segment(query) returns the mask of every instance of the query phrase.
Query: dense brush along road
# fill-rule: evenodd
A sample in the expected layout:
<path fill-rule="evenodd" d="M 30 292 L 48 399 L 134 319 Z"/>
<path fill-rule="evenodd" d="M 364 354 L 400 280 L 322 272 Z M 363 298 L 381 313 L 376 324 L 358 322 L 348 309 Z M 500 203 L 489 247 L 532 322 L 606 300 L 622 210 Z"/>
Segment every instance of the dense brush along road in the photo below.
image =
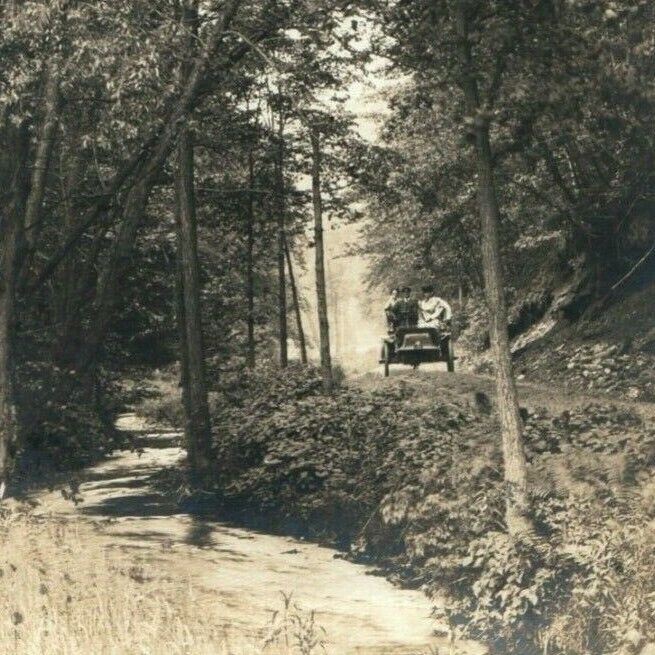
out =
<path fill-rule="evenodd" d="M 148 478 L 161 469 L 175 465 L 185 455 L 179 445 L 179 434 L 148 429 L 136 415 L 126 414 L 119 419 L 118 428 L 140 435 L 142 452 L 121 451 L 84 472 L 79 492 L 81 500 L 75 505 L 54 491 L 41 497 L 38 513 L 77 522 L 93 523 L 92 537 L 108 548 L 132 552 L 139 561 L 150 559 L 165 578 L 179 583 L 181 597 L 191 588 L 199 604 L 218 603 L 225 622 L 226 634 L 233 635 L 234 643 L 242 643 L 245 635 L 250 644 L 262 639 L 274 611 L 280 609 L 281 593 L 290 594 L 304 611 L 316 610 L 316 624 L 325 630 L 326 650 L 312 648 L 311 653 L 326 652 L 332 655 L 422 655 L 451 652 L 445 638 L 435 638 L 430 602 L 421 592 L 399 589 L 366 567 L 338 558 L 334 550 L 290 538 L 269 535 L 182 513 L 176 504 L 149 486 Z M 475 644 L 460 644 L 462 653 L 478 653 L 483 651 Z M 233 647 L 225 651 L 234 655 L 259 651 Z M 291 647 L 285 653 L 305 653 Z M 157 579 L 148 582 L 156 590 Z"/>

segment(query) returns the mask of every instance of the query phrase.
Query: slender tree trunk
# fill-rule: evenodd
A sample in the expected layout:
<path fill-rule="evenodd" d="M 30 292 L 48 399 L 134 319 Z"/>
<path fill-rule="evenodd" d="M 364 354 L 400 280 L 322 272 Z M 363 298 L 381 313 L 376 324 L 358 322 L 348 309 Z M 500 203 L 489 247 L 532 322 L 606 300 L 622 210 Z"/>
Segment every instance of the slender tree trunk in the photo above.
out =
<path fill-rule="evenodd" d="M 178 245 L 182 277 L 183 300 L 188 384 L 186 391 L 188 409 L 186 437 L 190 464 L 193 471 L 201 477 L 207 472 L 211 462 L 211 430 L 208 405 L 203 341 L 198 258 L 194 184 L 193 149 L 187 127 L 183 128 L 179 138 L 178 151 L 178 164 L 176 174 Z"/>
<path fill-rule="evenodd" d="M 246 287 L 247 309 L 247 341 L 246 364 L 249 368 L 255 368 L 256 356 L 254 302 L 255 291 L 254 286 L 254 254 L 255 232 L 254 193 L 254 162 L 252 150 L 248 152 L 248 187 L 249 189 L 247 199 L 247 244 L 246 267 Z"/>
<path fill-rule="evenodd" d="M 576 204 L 576 197 L 572 190 L 570 189 L 560 171 L 556 158 L 545 139 L 539 137 L 538 142 L 541 149 L 546 167 L 555 183 L 562 192 L 562 193 L 569 204 L 574 207 Z"/>
<path fill-rule="evenodd" d="M 40 214 L 45 193 L 46 183 L 58 122 L 60 98 L 58 79 L 54 70 L 49 66 L 46 70 L 46 75 L 44 87 L 44 119 L 37 143 L 35 159 L 32 171 L 30 191 L 25 214 L 25 237 L 28 245 L 32 248 L 38 239 Z"/>
<path fill-rule="evenodd" d="M 120 282 L 130 263 L 130 257 L 142 218 L 145 213 L 148 198 L 154 181 L 147 178 L 137 183 L 128 195 L 117 235 L 109 253 L 99 273 L 93 309 L 94 313 L 89 327 L 85 335 L 83 345 L 76 359 L 76 370 L 81 374 L 86 374 L 95 364 L 100 347 L 104 340 L 112 320 Z"/>
<path fill-rule="evenodd" d="M 181 293 L 178 320 L 180 326 L 181 366 L 181 378 L 185 416 L 185 436 L 190 466 L 194 475 L 201 479 L 206 477 L 211 463 L 211 428 L 206 381 L 200 290 L 199 262 L 197 248 L 197 225 L 195 193 L 194 151 L 188 126 L 182 125 L 178 139 L 176 176 L 175 180 L 178 253 L 178 283 Z M 194 51 L 198 25 L 198 0 L 184 0 L 182 19 L 188 33 L 188 47 L 190 53 Z M 182 76 L 189 73 L 183 66 L 180 71 Z"/>
<path fill-rule="evenodd" d="M 287 239 L 285 238 L 284 248 L 293 302 L 297 328 L 299 345 L 301 360 L 302 364 L 307 364 L 308 362 L 305 334 L 302 321 L 302 317 L 299 298 L 295 278 L 292 261 Z"/>
<path fill-rule="evenodd" d="M 278 251 L 277 256 L 278 278 L 278 311 L 279 333 L 280 365 L 283 369 L 288 366 L 288 341 L 287 318 L 286 280 L 285 267 L 284 242 L 284 220 L 283 216 L 278 216 Z"/>
<path fill-rule="evenodd" d="M 285 265 L 285 195 L 284 172 L 284 141 L 282 123 L 282 118 L 278 138 L 278 149 L 276 166 L 277 190 L 276 198 L 277 202 L 276 212 L 277 216 L 277 241 L 278 295 L 278 310 L 280 362 L 281 369 L 288 366 L 288 340 L 287 317 L 287 299 Z"/>
<path fill-rule="evenodd" d="M 326 391 L 330 391 L 334 385 L 332 369 L 330 347 L 330 336 L 328 314 L 324 252 L 324 239 L 321 188 L 321 160 L 320 137 L 317 129 L 312 129 L 311 135 L 312 151 L 312 191 L 314 215 L 315 270 L 316 280 L 318 321 L 319 325 L 320 358 L 323 384 Z"/>
<path fill-rule="evenodd" d="M 481 112 L 478 88 L 472 67 L 472 58 L 468 32 L 468 20 L 465 0 L 460 0 L 456 17 L 462 70 L 462 84 L 468 113 L 474 120 L 475 145 L 477 172 L 478 201 L 482 238 L 482 258 L 489 319 L 489 332 L 496 370 L 497 405 L 501 427 L 504 462 L 504 477 L 507 485 L 506 520 L 508 530 L 511 535 L 533 531 L 529 511 L 527 468 L 523 445 L 523 429 L 512 366 L 507 325 L 508 321 L 504 291 L 499 239 L 500 215 L 495 186 L 488 122 Z"/>
<path fill-rule="evenodd" d="M 80 271 L 81 263 L 78 250 L 74 249 L 69 254 L 54 277 L 53 314 L 55 318 L 58 337 L 53 351 L 55 360 L 60 366 L 69 367 L 74 363 L 73 353 L 78 351 L 82 317 L 81 306 L 83 302 L 81 281 L 87 278 L 84 270 Z M 78 217 L 74 207 L 74 198 L 79 188 L 84 161 L 79 136 L 71 125 L 66 132 L 74 136 L 66 142 L 62 143 L 58 171 L 61 184 L 63 222 L 61 242 L 64 242 L 75 229 Z"/>
<path fill-rule="evenodd" d="M 184 429 L 185 439 L 188 444 L 189 439 L 188 436 L 192 433 L 192 427 L 189 421 L 191 414 L 188 391 L 189 385 L 189 373 L 188 350 L 185 309 L 184 286 L 184 271 L 180 248 L 178 247 L 175 260 L 176 266 L 175 290 L 176 296 L 176 319 L 178 335 L 178 348 L 180 367 L 180 386 L 182 403 L 184 415 Z M 180 213 L 177 204 L 179 200 L 177 192 L 176 195 L 176 215 Z"/>
<path fill-rule="evenodd" d="M 18 436 L 18 425 L 14 395 L 13 328 L 16 278 L 18 263 L 18 258 L 27 198 L 28 175 L 27 166 L 29 138 L 27 123 L 23 123 L 16 131 L 15 154 L 15 167 L 11 182 L 11 202 L 7 208 L 1 208 L 0 223 L 0 267 L 0 460 L 0 499 L 4 494 L 13 460 L 13 453 Z"/>
<path fill-rule="evenodd" d="M 15 220 L 8 218 L 4 235 L 3 252 L 3 278 L 0 290 L 0 500 L 4 493 L 12 462 L 12 450 L 17 438 L 17 419 L 14 399 L 13 366 L 11 347 L 13 338 L 12 329 L 14 306 L 14 277 L 10 270 L 16 259 L 16 251 L 17 245 Z"/>

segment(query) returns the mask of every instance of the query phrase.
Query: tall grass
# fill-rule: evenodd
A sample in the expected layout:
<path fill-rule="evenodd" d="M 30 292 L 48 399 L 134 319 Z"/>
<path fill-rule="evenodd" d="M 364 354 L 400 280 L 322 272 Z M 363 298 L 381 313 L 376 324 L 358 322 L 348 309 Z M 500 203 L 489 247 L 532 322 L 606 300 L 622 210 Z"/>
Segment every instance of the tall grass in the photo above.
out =
<path fill-rule="evenodd" d="M 6 512 L 0 508 L 0 652 L 4 655 L 211 655 L 312 655 L 324 651 L 313 613 L 306 613 L 298 607 L 283 610 L 285 624 L 280 622 L 280 612 L 254 634 L 245 634 L 227 626 L 221 616 L 221 603 L 194 589 L 190 582 L 168 578 L 156 561 L 129 551 L 106 547 L 89 524 L 37 518 L 21 511 Z"/>

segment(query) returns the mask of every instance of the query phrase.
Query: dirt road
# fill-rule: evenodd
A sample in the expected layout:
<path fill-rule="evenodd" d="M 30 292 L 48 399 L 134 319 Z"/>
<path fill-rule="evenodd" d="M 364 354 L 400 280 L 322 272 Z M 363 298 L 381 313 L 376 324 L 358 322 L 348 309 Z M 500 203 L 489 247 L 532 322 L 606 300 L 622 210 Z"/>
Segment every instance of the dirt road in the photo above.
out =
<path fill-rule="evenodd" d="M 220 603 L 222 615 L 231 632 L 259 639 L 274 610 L 280 607 L 281 592 L 290 593 L 304 610 L 316 610 L 316 622 L 327 631 L 327 653 L 334 655 L 388 655 L 440 653 L 450 653 L 444 641 L 433 638 L 434 622 L 430 617 L 431 605 L 422 592 L 397 589 L 382 577 L 370 575 L 367 568 L 336 557 L 333 550 L 293 539 L 260 533 L 194 517 L 180 512 L 178 506 L 148 486 L 148 477 L 160 469 L 173 465 L 184 456 L 175 433 L 148 431 L 134 415 L 124 415 L 119 422 L 119 428 L 140 432 L 146 446 L 141 455 L 127 451 L 117 453 L 105 462 L 86 471 L 80 489 L 82 500 L 76 507 L 54 492 L 41 498 L 40 513 L 66 517 L 72 521 L 92 521 L 95 525 L 94 537 L 108 547 L 132 551 L 140 558 L 151 557 L 167 578 L 179 581 L 181 593 L 191 585 L 204 603 Z M 474 654 L 481 650 L 470 643 L 463 652 Z"/>
<path fill-rule="evenodd" d="M 376 369 L 361 376 L 353 378 L 350 383 L 364 389 L 373 389 L 398 386 L 408 386 L 415 395 L 418 403 L 422 400 L 438 399 L 447 402 L 460 401 L 467 398 L 472 400 L 474 392 L 484 392 L 492 399 L 495 395 L 495 383 L 492 377 L 463 372 L 448 373 L 445 369 L 445 364 L 421 365 L 417 371 L 405 366 L 394 367 L 389 378 L 384 378 L 381 370 Z M 616 399 L 608 395 L 595 395 L 572 392 L 555 385 L 548 385 L 518 381 L 519 400 L 521 405 L 531 409 L 545 407 L 555 413 L 590 404 L 613 405 L 632 409 L 647 420 L 655 420 L 655 403 L 649 403 Z"/>

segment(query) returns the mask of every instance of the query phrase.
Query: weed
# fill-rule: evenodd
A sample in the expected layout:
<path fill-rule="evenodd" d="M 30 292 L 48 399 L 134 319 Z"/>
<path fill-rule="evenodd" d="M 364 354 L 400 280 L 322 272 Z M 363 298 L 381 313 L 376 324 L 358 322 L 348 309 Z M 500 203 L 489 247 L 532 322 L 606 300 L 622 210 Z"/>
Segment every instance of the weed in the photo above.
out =
<path fill-rule="evenodd" d="M 292 655 L 314 655 L 319 652 L 327 653 L 325 640 L 326 636 L 325 629 L 316 623 L 316 616 L 314 611 L 305 611 L 294 601 L 292 593 L 287 594 L 281 591 L 282 603 L 282 609 L 273 612 L 267 634 L 263 642 L 264 650 L 274 647 L 282 647 L 285 654 Z"/>

